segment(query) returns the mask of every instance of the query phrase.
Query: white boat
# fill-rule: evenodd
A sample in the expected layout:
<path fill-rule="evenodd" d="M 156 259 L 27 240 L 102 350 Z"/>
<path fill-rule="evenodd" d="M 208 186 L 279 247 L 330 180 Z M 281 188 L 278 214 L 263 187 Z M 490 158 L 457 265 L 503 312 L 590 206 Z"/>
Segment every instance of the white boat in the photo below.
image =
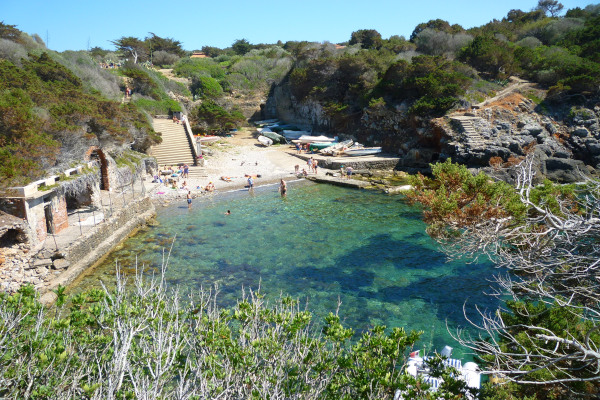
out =
<path fill-rule="evenodd" d="M 218 136 L 201 136 L 197 138 L 197 141 L 201 143 L 202 144 L 208 144 L 213 143 L 219 140 L 221 138 Z"/>
<path fill-rule="evenodd" d="M 331 138 L 324 136 L 316 136 L 304 135 L 295 140 L 291 142 L 298 143 L 304 143 L 323 142 L 334 142 L 336 138 Z"/>
<path fill-rule="evenodd" d="M 268 138 L 269 137 L 263 136 L 262 135 L 258 137 L 258 141 L 266 147 L 271 146 L 273 143 L 272 139 Z"/>
<path fill-rule="evenodd" d="M 256 121 L 253 123 L 257 125 L 261 125 L 274 124 L 279 122 L 279 120 L 277 119 L 267 119 L 269 120 Z"/>
<path fill-rule="evenodd" d="M 310 132 L 306 131 L 282 130 L 282 134 L 283 136 L 290 140 L 294 139 L 298 139 L 302 136 L 307 135 L 305 136 L 310 136 Z"/>
<path fill-rule="evenodd" d="M 343 153 L 347 156 L 361 156 L 372 155 L 377 154 L 382 152 L 381 147 L 364 147 L 366 148 L 346 149 Z"/>
<path fill-rule="evenodd" d="M 473 362 L 467 362 L 463 365 L 461 360 L 450 358 L 452 348 L 446 345 L 440 353 L 443 358 L 442 364 L 445 368 L 453 368 L 459 373 L 458 378 L 466 383 L 467 387 L 478 390 L 481 386 L 481 373 L 477 364 Z M 422 380 L 430 386 L 430 390 L 435 392 L 443 382 L 443 378 L 437 378 L 430 375 L 431 369 L 427 361 L 435 359 L 432 357 L 419 357 L 419 351 L 411 353 L 407 365 L 406 372 L 415 377 L 422 377 Z M 395 393 L 394 399 L 404 399 L 400 390 Z M 468 395 L 467 398 L 473 398 Z"/>
<path fill-rule="evenodd" d="M 332 145 L 332 146 L 325 148 L 320 151 L 321 154 L 328 155 L 334 155 L 346 149 L 351 146 L 352 146 L 353 142 L 351 139 L 349 140 L 343 141 Z"/>

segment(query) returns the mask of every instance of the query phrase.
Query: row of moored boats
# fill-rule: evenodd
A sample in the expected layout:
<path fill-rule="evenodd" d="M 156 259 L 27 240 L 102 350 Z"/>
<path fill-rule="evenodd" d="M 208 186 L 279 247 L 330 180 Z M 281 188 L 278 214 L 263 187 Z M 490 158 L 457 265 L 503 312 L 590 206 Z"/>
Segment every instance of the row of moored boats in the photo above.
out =
<path fill-rule="evenodd" d="M 381 147 L 366 147 L 351 140 L 340 141 L 337 136 L 333 138 L 321 135 L 317 136 L 308 131 L 304 131 L 295 126 L 280 123 L 276 120 L 257 121 L 256 124 L 260 126 L 257 130 L 259 134 L 258 141 L 265 146 L 269 146 L 273 144 L 294 144 L 304 146 L 308 146 L 309 150 L 326 155 L 336 156 L 340 155 L 353 156 L 359 156 L 372 155 L 381 153 Z"/>

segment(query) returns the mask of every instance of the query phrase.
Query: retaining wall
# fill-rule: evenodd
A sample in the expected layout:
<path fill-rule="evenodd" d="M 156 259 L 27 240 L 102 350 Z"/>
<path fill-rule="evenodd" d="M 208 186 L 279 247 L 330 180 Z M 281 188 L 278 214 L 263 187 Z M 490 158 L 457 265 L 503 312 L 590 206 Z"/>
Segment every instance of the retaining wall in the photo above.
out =
<path fill-rule="evenodd" d="M 94 229 L 76 239 L 73 243 L 61 251 L 70 265 L 67 269 L 51 282 L 46 293 L 42 296 L 41 301 L 46 304 L 52 304 L 55 300 L 56 296 L 51 290 L 56 288 L 60 285 L 67 286 L 121 242 L 139 228 L 145 225 L 147 221 L 155 216 L 155 208 L 150 198 L 146 197 L 131 203 L 127 207 L 116 212 L 108 219 Z"/>

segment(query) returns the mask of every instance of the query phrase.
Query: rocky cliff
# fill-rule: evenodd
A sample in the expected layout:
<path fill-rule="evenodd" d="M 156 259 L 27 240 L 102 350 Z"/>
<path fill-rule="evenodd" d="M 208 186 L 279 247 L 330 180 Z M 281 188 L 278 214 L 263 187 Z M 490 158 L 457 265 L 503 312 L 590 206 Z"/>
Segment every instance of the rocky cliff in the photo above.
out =
<path fill-rule="evenodd" d="M 448 114 L 444 117 L 431 119 L 410 116 L 402 104 L 392 108 L 384 106 L 367 108 L 350 120 L 338 121 L 328 116 L 322 104 L 312 100 L 297 102 L 285 84 L 274 88 L 263 109 L 264 117 L 276 117 L 307 129 L 352 138 L 368 145 L 382 146 L 386 152 L 400 156 L 401 160 L 397 168 L 411 172 L 418 171 L 427 171 L 429 163 L 449 158 L 473 168 L 486 169 L 517 163 L 526 153 L 535 152 L 538 179 L 546 177 L 559 182 L 572 182 L 582 180 L 582 175 L 595 174 L 600 161 L 600 100 L 586 100 L 578 98 L 577 103 L 567 102 L 550 104 L 543 101 L 546 91 L 532 84 L 515 78 L 508 87 L 496 96 L 476 105 Z"/>

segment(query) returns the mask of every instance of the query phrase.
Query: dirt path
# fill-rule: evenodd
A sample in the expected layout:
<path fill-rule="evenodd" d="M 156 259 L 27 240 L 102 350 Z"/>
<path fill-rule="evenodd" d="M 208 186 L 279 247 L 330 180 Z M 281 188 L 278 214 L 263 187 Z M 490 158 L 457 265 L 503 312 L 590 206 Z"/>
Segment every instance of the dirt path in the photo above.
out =
<path fill-rule="evenodd" d="M 534 84 L 528 81 L 521 79 L 517 77 L 510 77 L 511 82 L 508 87 L 505 88 L 499 92 L 493 97 L 486 100 L 478 104 L 474 105 L 474 108 L 482 108 L 494 102 L 497 102 L 505 97 L 514 93 L 520 91 L 524 88 L 534 86 Z"/>
<path fill-rule="evenodd" d="M 177 77 L 173 74 L 172 69 L 158 69 L 158 71 L 164 75 L 168 79 L 183 83 L 187 86 L 190 84 L 189 79 L 185 78 Z"/>

